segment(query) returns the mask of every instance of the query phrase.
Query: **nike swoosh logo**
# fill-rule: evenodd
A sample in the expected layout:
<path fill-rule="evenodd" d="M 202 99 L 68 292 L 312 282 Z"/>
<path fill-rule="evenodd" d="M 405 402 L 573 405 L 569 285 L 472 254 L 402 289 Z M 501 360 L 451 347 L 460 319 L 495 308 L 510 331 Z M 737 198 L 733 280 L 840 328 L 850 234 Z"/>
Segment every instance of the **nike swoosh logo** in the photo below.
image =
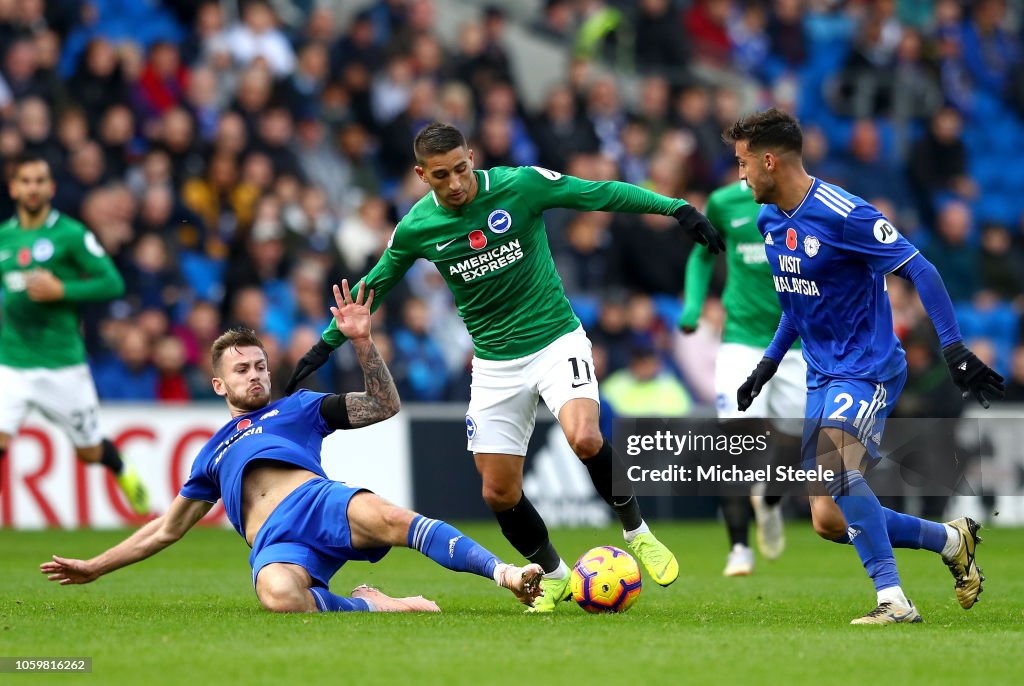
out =
<path fill-rule="evenodd" d="M 581 387 L 590 383 L 590 381 L 584 381 L 586 382 L 578 383 L 573 383 L 572 386 L 573 389 Z"/>
<path fill-rule="evenodd" d="M 436 244 L 436 248 L 439 252 L 444 250 L 447 247 L 459 239 L 456 238 L 449 241 L 445 243 L 441 244 L 440 243 Z"/>
<path fill-rule="evenodd" d="M 737 228 L 744 225 L 749 223 L 752 220 L 748 217 L 744 218 L 739 218 L 731 220 L 730 224 L 732 228 Z"/>
<path fill-rule="evenodd" d="M 1 252 L 0 253 L 0 261 L 4 260 L 10 257 L 11 253 L 10 251 L 3 251 Z"/>

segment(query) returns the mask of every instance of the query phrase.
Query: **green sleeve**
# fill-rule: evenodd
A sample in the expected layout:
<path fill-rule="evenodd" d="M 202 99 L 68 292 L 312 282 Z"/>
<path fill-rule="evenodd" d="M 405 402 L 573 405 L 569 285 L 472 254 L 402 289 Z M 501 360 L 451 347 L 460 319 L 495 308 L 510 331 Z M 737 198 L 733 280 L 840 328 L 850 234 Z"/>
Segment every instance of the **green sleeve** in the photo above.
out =
<path fill-rule="evenodd" d="M 74 302 L 111 300 L 123 296 L 125 292 L 125 285 L 122 277 L 111 259 L 100 244 L 95 235 L 84 229 L 82 236 L 84 250 L 75 250 L 75 260 L 82 274 L 82 278 L 68 279 L 63 280 L 65 301 Z"/>
<path fill-rule="evenodd" d="M 397 226 L 389 245 L 378 262 L 361 281 L 365 283 L 365 288 L 374 290 L 374 299 L 370 311 L 375 311 L 383 302 L 386 295 L 402 278 L 415 261 L 417 255 L 410 251 L 399 248 L 397 244 L 398 230 Z M 322 339 L 333 348 L 341 346 L 347 338 L 338 331 L 333 317 L 322 334 Z M 353 293 L 358 286 L 358 281 L 353 287 Z"/>
<path fill-rule="evenodd" d="M 703 246 L 695 245 L 689 256 L 686 266 L 684 289 L 684 306 L 678 322 L 678 327 L 696 328 L 706 298 L 709 285 L 712 277 L 716 258 Z M 717 204 L 713 194 L 705 209 L 706 215 L 714 227 L 725 237 L 727 233 L 722 230 L 722 224 L 718 219 Z"/>
<path fill-rule="evenodd" d="M 696 328 L 708 290 L 709 284 L 713 274 L 715 256 L 709 253 L 703 246 L 697 245 L 691 252 L 686 265 L 684 292 L 684 306 L 678 322 L 679 327 Z"/>
<path fill-rule="evenodd" d="M 534 209 L 540 211 L 556 207 L 587 211 L 604 211 L 646 214 L 671 215 L 681 207 L 687 204 L 685 200 L 667 197 L 628 183 L 613 181 L 590 181 L 562 174 L 538 167 L 524 167 L 519 170 L 518 178 L 525 201 Z"/>

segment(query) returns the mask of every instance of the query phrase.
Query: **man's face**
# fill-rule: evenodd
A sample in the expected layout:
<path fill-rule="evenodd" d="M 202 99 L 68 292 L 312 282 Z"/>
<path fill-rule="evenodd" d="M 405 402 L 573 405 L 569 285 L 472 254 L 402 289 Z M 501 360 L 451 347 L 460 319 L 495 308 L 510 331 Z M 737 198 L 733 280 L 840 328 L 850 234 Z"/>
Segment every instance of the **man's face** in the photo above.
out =
<path fill-rule="evenodd" d="M 262 408 L 270 403 L 270 375 L 266 357 L 263 350 L 255 346 L 247 346 L 225 349 L 215 373 L 220 375 L 212 379 L 214 391 L 226 399 L 229 406 L 247 412 Z"/>
<path fill-rule="evenodd" d="M 54 195 L 55 185 L 51 176 L 48 163 L 42 161 L 35 161 L 21 165 L 16 172 L 14 177 L 9 184 L 9 192 L 19 209 L 23 209 L 32 214 L 38 213 L 41 209 L 49 205 Z"/>
<path fill-rule="evenodd" d="M 776 184 L 771 171 L 774 166 L 774 154 L 769 152 L 752 152 L 749 148 L 747 141 L 740 140 L 735 143 L 735 153 L 738 165 L 739 178 L 747 183 L 751 190 L 755 201 L 761 204 L 773 203 L 776 192 Z"/>
<path fill-rule="evenodd" d="M 477 192 L 477 181 L 473 171 L 473 151 L 465 147 L 458 147 L 446 153 L 433 155 L 426 158 L 414 168 L 418 176 L 432 188 L 442 206 L 448 209 L 454 209 L 464 206 L 473 200 Z"/>

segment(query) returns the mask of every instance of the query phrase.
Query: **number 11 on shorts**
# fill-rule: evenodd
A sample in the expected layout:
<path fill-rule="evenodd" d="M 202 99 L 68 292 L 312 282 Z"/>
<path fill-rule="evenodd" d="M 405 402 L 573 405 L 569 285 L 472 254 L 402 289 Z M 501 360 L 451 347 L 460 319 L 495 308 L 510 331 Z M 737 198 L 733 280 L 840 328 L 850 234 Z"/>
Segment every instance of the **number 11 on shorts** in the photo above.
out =
<path fill-rule="evenodd" d="M 592 382 L 592 377 L 589 363 L 586 359 L 581 360 L 575 357 L 567 358 L 572 367 L 574 381 L 571 388 L 577 388 Z M 585 379 L 582 379 L 580 371 L 580 363 L 582 363 Z"/>

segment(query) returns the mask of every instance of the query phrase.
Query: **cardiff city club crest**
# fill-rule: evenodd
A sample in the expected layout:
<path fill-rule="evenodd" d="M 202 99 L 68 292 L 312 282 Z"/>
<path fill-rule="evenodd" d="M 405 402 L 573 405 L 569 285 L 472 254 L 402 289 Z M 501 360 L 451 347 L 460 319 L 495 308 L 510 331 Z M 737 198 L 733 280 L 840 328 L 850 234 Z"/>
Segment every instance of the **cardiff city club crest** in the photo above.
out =
<path fill-rule="evenodd" d="M 820 241 L 816 236 L 807 235 L 804 240 L 804 250 L 808 257 L 814 257 L 819 252 L 820 246 Z"/>

